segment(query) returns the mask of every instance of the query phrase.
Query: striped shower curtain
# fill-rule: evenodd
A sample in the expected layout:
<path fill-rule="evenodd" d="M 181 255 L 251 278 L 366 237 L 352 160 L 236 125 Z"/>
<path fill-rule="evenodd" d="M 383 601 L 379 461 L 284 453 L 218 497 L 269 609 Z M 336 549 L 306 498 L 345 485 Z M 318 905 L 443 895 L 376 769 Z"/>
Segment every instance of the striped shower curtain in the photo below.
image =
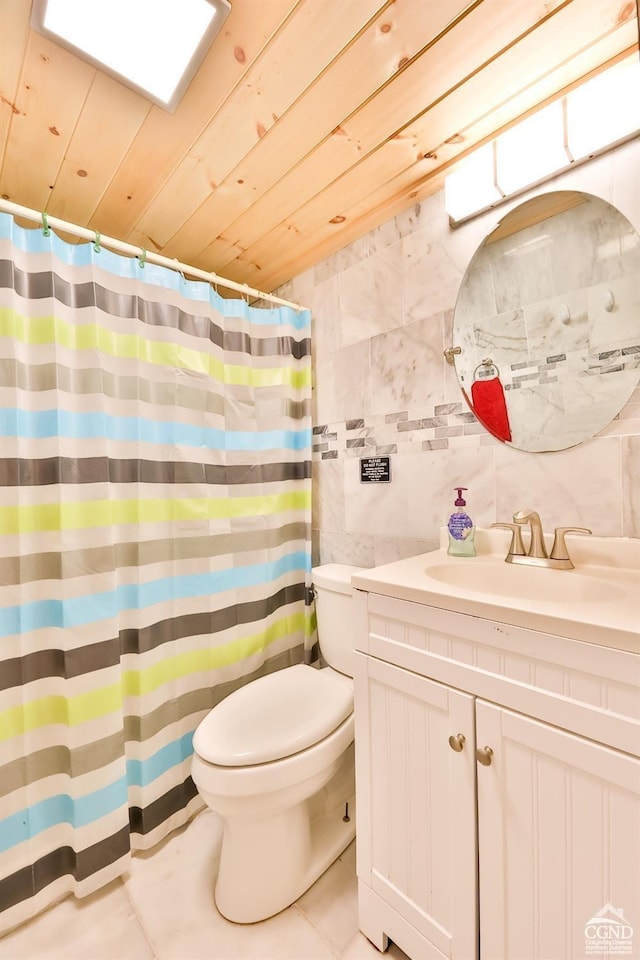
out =
<path fill-rule="evenodd" d="M 312 642 L 313 617 L 307 608 L 310 567 L 310 357 L 308 312 L 285 307 L 262 309 L 222 298 L 209 286 L 135 258 L 124 258 L 94 244 L 70 244 L 46 229 L 23 229 L 2 213 L 0 231 L 0 931 L 19 923 L 67 892 L 87 895 L 125 870 L 132 850 L 150 847 L 202 807 L 189 774 L 193 731 L 206 712 L 231 690 L 257 675 L 303 660 Z"/>

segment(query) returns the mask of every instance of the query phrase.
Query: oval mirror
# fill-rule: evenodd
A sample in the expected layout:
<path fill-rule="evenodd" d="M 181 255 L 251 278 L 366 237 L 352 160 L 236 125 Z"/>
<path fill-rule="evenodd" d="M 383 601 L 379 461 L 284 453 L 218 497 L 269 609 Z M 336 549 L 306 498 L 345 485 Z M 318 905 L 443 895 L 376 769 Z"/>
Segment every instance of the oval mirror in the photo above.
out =
<path fill-rule="evenodd" d="M 464 275 L 454 310 L 453 339 L 456 372 L 465 399 L 480 422 L 496 437 L 518 449 L 538 452 L 565 449 L 597 434 L 620 412 L 640 380 L 640 237 L 630 222 L 615 207 L 596 197 L 575 191 L 559 191 L 532 198 L 509 212 L 478 248 Z"/>

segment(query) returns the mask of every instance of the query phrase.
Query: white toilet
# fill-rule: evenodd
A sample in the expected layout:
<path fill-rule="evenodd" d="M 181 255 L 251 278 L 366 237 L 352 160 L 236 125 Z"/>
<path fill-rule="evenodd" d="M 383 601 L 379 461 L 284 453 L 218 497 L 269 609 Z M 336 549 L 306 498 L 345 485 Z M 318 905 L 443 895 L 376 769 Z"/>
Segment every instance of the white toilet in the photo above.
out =
<path fill-rule="evenodd" d="M 298 664 L 262 677 L 234 691 L 209 712 L 194 732 L 192 776 L 198 791 L 209 807 L 218 813 L 224 824 L 220 865 L 214 899 L 222 916 L 239 923 L 257 922 L 280 912 L 305 892 L 340 854 L 355 836 L 355 816 L 353 686 L 354 631 L 350 577 L 359 568 L 334 563 L 313 568 L 319 645 L 326 667 L 319 668 Z"/>

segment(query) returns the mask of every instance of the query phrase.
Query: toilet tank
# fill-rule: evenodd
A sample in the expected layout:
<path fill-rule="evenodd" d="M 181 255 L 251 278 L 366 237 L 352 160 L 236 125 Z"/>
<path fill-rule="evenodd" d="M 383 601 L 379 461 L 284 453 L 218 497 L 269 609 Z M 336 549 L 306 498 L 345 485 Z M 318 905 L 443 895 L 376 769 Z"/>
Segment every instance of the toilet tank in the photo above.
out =
<path fill-rule="evenodd" d="M 323 658 L 329 666 L 341 673 L 352 677 L 354 672 L 353 663 L 355 643 L 355 627 L 350 579 L 353 573 L 362 571 L 361 567 L 331 563 L 312 568 L 312 582 L 314 587 L 319 645 Z"/>

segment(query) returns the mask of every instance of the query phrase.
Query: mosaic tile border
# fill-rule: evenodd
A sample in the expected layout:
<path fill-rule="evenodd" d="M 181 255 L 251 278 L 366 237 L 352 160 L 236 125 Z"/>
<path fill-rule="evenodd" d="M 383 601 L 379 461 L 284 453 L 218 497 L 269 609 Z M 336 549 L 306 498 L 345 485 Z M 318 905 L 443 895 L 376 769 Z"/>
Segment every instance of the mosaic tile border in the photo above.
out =
<path fill-rule="evenodd" d="M 338 423 L 313 426 L 313 454 L 315 459 L 325 460 L 351 457 L 380 456 L 401 453 L 448 449 L 452 442 L 497 442 L 486 430 L 463 402 L 439 404 L 432 408 L 414 412 L 404 411 L 362 418 L 349 419 Z"/>
<path fill-rule="evenodd" d="M 313 426 L 312 457 L 315 461 L 444 450 L 454 447 L 502 445 L 479 421 L 464 401 L 437 404 L 433 407 L 364 417 Z M 636 420 L 640 423 L 640 385 L 628 400 L 628 412 L 620 411 L 612 421 L 631 425 Z M 640 366 L 640 351 L 637 352 L 637 365 Z M 630 435 L 636 435 L 638 431 L 631 428 Z"/>
<path fill-rule="evenodd" d="M 581 350 L 569 351 L 540 359 L 534 358 L 507 366 L 500 375 L 505 390 L 518 389 L 524 384 L 534 386 L 547 383 L 562 382 L 573 379 L 637 369 L 640 365 L 640 345 L 632 344 L 620 348 L 599 352 Z M 487 364 L 487 371 L 477 368 L 476 375 L 479 380 L 495 377 L 495 369 L 492 364 Z"/>

